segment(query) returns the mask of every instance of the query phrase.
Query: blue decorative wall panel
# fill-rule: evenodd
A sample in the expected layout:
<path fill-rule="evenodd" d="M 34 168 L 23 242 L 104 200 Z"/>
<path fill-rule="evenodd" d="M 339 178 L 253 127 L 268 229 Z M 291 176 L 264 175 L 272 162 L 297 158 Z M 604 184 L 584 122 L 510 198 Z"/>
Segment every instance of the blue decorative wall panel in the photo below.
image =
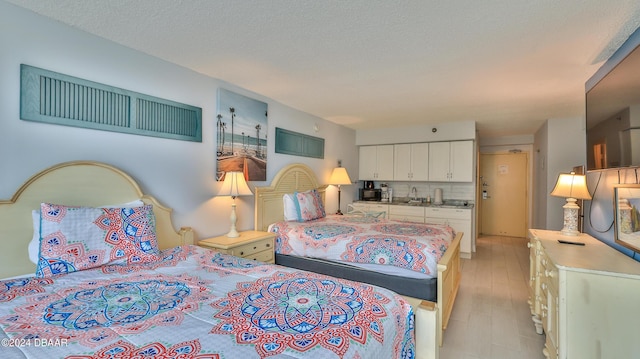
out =
<path fill-rule="evenodd" d="M 22 64 L 21 69 L 21 99 L 20 118 L 24 120 L 149 136 L 200 142 L 202 141 L 202 108 L 187 105 L 81 79 Z"/>

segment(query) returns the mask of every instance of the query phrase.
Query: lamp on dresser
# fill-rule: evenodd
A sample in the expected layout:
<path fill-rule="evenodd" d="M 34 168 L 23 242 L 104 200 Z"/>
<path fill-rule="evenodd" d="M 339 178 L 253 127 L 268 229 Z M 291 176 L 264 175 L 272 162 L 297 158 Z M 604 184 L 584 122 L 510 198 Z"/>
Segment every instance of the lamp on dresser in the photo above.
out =
<path fill-rule="evenodd" d="M 341 215 L 343 214 L 340 207 L 341 189 L 341 185 L 349 185 L 352 183 L 350 178 L 345 168 L 340 166 L 340 162 L 338 167 L 334 168 L 331 175 L 329 182 L 330 185 L 337 185 L 338 189 L 338 209 L 336 214 Z"/>
<path fill-rule="evenodd" d="M 578 229 L 578 223 L 579 207 L 576 203 L 577 199 L 588 200 L 592 200 L 586 184 L 586 176 L 577 174 L 574 172 L 568 173 L 570 174 L 562 173 L 559 175 L 555 186 L 551 193 L 552 196 L 561 197 L 566 198 L 566 203 L 563 207 L 564 211 L 564 225 L 561 231 L 562 234 L 570 236 L 576 236 L 580 233 Z"/>
<path fill-rule="evenodd" d="M 236 224 L 237 220 L 235 198 L 238 196 L 248 196 L 253 194 L 247 184 L 243 172 L 226 172 L 221 190 L 216 194 L 219 196 L 231 196 L 233 200 L 231 214 L 230 218 L 231 222 L 231 227 L 226 236 L 232 238 L 239 237 L 239 233 L 236 228 Z"/>

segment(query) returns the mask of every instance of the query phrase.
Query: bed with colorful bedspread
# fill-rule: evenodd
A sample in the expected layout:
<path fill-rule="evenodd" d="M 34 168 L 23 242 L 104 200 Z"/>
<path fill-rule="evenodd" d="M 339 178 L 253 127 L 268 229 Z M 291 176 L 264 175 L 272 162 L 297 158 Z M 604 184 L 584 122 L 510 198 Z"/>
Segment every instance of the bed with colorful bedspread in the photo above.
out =
<path fill-rule="evenodd" d="M 451 227 L 444 225 L 416 223 L 389 220 L 371 217 L 329 215 L 324 217 L 304 222 L 283 221 L 272 224 L 268 230 L 277 234 L 275 248 L 277 254 L 336 261 L 392 274 L 428 278 L 437 276 L 437 264 L 451 243 L 455 235 Z"/>
<path fill-rule="evenodd" d="M 158 261 L 136 265 L 110 264 L 67 274 L 0 281 L 0 357 L 7 358 L 264 358 L 413 358 L 415 348 L 412 311 L 410 305 L 395 293 L 382 288 L 308 272 L 247 260 L 192 246 L 182 246 L 162 251 Z"/>

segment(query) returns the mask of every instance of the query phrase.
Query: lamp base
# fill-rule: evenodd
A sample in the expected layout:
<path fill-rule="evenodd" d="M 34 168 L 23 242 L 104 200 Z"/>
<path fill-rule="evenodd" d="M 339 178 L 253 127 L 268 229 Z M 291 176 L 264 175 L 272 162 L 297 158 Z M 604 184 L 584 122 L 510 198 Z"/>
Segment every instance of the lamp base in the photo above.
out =
<path fill-rule="evenodd" d="M 575 230 L 575 231 L 564 228 L 561 230 L 561 234 L 567 236 L 577 236 L 581 233 L 579 231 Z"/>
<path fill-rule="evenodd" d="M 564 215 L 563 222 L 564 226 L 561 232 L 563 235 L 572 236 L 576 236 L 580 234 L 578 230 L 578 223 L 579 207 L 576 203 L 577 200 L 574 198 L 567 198 L 566 201 L 567 202 L 563 207 L 564 211 Z"/>
<path fill-rule="evenodd" d="M 237 217 L 236 212 L 236 207 L 235 200 L 234 198 L 234 202 L 232 205 L 232 209 L 230 217 L 231 222 L 231 226 L 230 230 L 227 234 L 226 236 L 230 238 L 236 238 L 240 236 L 240 235 L 236 228 Z"/>
<path fill-rule="evenodd" d="M 337 215 L 343 215 L 342 211 L 341 210 L 340 199 L 341 201 L 341 186 L 339 185 L 337 185 L 338 189 L 338 208 L 336 214 Z"/>

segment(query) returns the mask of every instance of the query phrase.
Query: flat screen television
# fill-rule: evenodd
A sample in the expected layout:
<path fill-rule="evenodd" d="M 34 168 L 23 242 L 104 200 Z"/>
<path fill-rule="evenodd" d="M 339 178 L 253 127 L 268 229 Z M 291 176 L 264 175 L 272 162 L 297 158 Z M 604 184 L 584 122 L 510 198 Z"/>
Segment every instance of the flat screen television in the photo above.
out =
<path fill-rule="evenodd" d="M 640 166 L 640 45 L 632 50 L 614 67 L 586 92 L 587 171 L 615 168 Z"/>

